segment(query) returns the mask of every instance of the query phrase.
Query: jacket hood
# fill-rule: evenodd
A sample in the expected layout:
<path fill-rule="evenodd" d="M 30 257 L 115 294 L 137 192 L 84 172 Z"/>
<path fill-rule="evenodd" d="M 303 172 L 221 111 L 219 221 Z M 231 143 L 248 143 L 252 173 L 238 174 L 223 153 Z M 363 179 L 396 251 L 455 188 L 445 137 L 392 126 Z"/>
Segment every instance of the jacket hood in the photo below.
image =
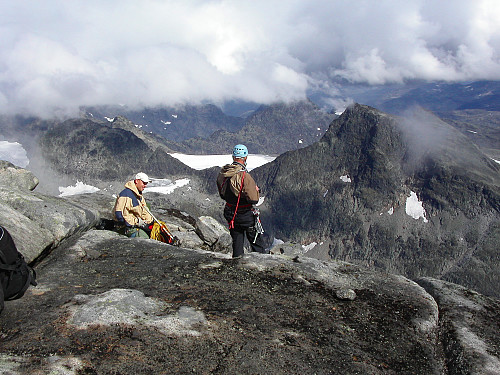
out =
<path fill-rule="evenodd" d="M 233 176 L 244 169 L 244 167 L 240 164 L 228 164 L 224 166 L 223 165 L 221 172 L 221 174 L 225 177 L 229 178 Z"/>
<path fill-rule="evenodd" d="M 142 195 L 138 190 L 134 182 L 134 180 L 130 180 L 125 183 L 125 187 L 133 191 L 135 195 L 140 196 Z"/>

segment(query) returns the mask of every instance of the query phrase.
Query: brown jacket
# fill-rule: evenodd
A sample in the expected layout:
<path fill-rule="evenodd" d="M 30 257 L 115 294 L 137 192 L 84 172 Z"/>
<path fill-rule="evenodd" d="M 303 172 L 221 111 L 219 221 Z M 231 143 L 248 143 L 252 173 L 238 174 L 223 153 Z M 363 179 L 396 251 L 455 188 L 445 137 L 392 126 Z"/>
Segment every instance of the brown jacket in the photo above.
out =
<path fill-rule="evenodd" d="M 217 184 L 221 198 L 230 204 L 236 204 L 240 190 L 241 189 L 240 205 L 249 205 L 256 204 L 259 199 L 259 192 L 256 183 L 250 174 L 244 168 L 241 164 L 235 162 L 235 163 L 223 166 L 217 178 Z M 243 188 L 240 186 L 243 179 Z"/>

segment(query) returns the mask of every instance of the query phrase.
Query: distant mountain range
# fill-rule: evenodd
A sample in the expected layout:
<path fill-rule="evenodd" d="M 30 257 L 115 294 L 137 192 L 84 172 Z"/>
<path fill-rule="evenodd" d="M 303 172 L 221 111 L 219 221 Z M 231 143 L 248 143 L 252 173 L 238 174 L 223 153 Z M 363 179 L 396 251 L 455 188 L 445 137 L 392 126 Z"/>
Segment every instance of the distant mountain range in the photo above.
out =
<path fill-rule="evenodd" d="M 389 85 L 368 87 L 354 86 L 347 85 L 341 88 L 342 95 L 353 98 L 356 102 L 369 105 L 391 114 L 399 114 L 408 108 L 416 105 L 433 112 L 440 113 L 461 110 L 479 109 L 489 111 L 500 111 L 500 81 L 479 81 L 466 83 L 426 82 L 413 82 L 397 85 Z M 321 101 L 322 97 L 317 99 Z"/>
<path fill-rule="evenodd" d="M 241 117 L 229 116 L 223 113 L 222 110 L 214 105 L 209 104 L 205 105 L 185 105 L 174 108 L 170 107 L 150 108 L 135 110 L 120 106 L 111 106 L 89 107 L 82 110 L 83 117 L 99 122 L 105 120 L 110 121 L 118 116 L 124 117 L 131 121 L 145 132 L 151 132 L 171 141 L 180 142 L 191 138 L 198 137 L 206 138 L 216 131 L 225 130 L 231 132 L 236 132 L 243 127 L 245 120 Z"/>
<path fill-rule="evenodd" d="M 104 120 L 112 122 L 115 117 L 122 116 L 133 122 L 135 126 L 145 132 L 155 134 L 170 141 L 169 146 L 172 150 L 193 154 L 219 154 L 229 152 L 235 144 L 242 143 L 247 145 L 251 153 L 279 154 L 289 150 L 304 147 L 316 141 L 323 135 L 332 119 L 337 116 L 325 112 L 310 101 L 300 101 L 292 103 L 279 103 L 271 105 L 261 106 L 245 118 L 225 115 L 222 111 L 213 105 L 193 106 L 183 106 L 178 109 L 146 109 L 139 111 L 132 111 L 116 107 L 86 108 L 84 117 L 100 122 Z"/>
<path fill-rule="evenodd" d="M 187 105 L 174 108 L 150 108 L 135 110 L 120 106 L 106 106 L 86 108 L 82 112 L 84 116 L 95 121 L 110 121 L 117 116 L 122 116 L 133 122 L 136 126 L 146 132 L 158 135 L 170 142 L 170 149 L 181 152 L 195 154 L 224 153 L 235 144 L 242 143 L 249 144 L 253 153 L 281 154 L 286 151 L 304 147 L 318 140 L 325 131 L 328 125 L 336 116 L 320 108 L 321 103 L 326 103 L 325 98 L 320 95 L 313 95 L 313 101 L 302 101 L 286 104 L 282 103 L 260 106 L 254 103 L 238 103 L 228 102 L 224 107 L 224 111 L 213 105 L 205 105 L 197 106 Z M 390 114 L 402 115 L 410 108 L 417 106 L 436 113 L 439 117 L 457 128 L 489 156 L 500 159 L 500 81 L 481 81 L 466 83 L 435 83 L 415 82 L 402 85 L 391 85 L 367 87 L 345 85 L 341 90 L 341 94 L 363 104 L 369 105 Z"/>
<path fill-rule="evenodd" d="M 390 85 L 367 87 L 363 86 L 347 85 L 340 88 L 342 97 L 353 98 L 356 102 L 372 106 L 387 113 L 404 116 L 406 111 L 414 107 L 420 107 L 434 113 L 439 117 L 457 128 L 490 157 L 500 160 L 500 81 L 480 81 L 467 83 L 425 82 L 415 82 L 398 85 Z M 314 99 L 319 103 L 325 102 L 323 97 L 318 96 Z"/>

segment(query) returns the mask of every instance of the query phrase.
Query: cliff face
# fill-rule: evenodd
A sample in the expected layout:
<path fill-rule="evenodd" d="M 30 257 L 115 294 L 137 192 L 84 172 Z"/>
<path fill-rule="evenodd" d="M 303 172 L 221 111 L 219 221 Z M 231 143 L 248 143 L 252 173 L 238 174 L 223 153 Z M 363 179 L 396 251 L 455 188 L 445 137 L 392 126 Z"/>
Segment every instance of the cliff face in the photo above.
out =
<path fill-rule="evenodd" d="M 253 172 L 267 198 L 262 209 L 263 219 L 268 225 L 270 234 L 282 239 L 300 241 L 304 244 L 315 242 L 319 244 L 309 255 L 322 259 L 338 259 L 377 267 L 413 278 L 421 276 L 432 276 L 471 287 L 497 297 L 500 280 L 500 263 L 494 243 L 499 243 L 500 211 L 500 166 L 482 153 L 463 136 L 450 126 L 423 111 L 416 111 L 406 118 L 393 117 L 366 106 L 355 105 L 331 123 L 330 128 L 320 141 L 304 149 L 289 152 Z"/>
<path fill-rule="evenodd" d="M 417 280 L 421 285 L 402 277 L 339 261 L 326 262 L 300 256 L 293 259 L 285 256 L 250 254 L 240 259 L 231 259 L 226 253 L 206 251 L 210 236 L 205 228 L 212 221 L 201 218 L 188 220 L 178 211 L 176 219 L 164 210 L 159 215 L 182 240 L 182 247 L 175 247 L 151 240 L 130 239 L 111 231 L 93 229 L 101 217 L 108 216 L 114 198 L 105 194 L 87 194 L 66 199 L 49 197 L 9 185 L 1 185 L 0 220 L 13 236 L 18 248 L 32 259 L 42 252 L 46 255 L 35 263 L 38 286 L 30 288 L 22 299 L 7 302 L 0 318 L 0 372 L 15 374 L 63 372 L 67 374 L 234 373 L 341 374 L 433 374 L 496 373 L 500 366 L 499 301 L 459 286 L 430 278 Z M 205 233 L 196 241 L 194 233 Z M 222 228 L 218 238 L 228 231 Z"/>

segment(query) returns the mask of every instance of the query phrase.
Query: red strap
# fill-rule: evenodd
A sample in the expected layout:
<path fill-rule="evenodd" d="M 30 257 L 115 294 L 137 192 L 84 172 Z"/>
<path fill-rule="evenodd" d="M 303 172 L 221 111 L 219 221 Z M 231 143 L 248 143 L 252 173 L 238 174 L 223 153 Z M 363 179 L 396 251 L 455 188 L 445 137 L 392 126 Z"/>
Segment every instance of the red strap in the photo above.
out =
<path fill-rule="evenodd" d="M 243 186 L 245 174 L 246 174 L 246 170 L 244 170 L 242 178 L 241 183 L 240 191 L 239 192 L 236 206 L 234 214 L 231 221 L 229 223 L 229 229 L 233 229 L 234 227 L 234 222 L 235 218 L 238 208 L 241 194 Z"/>

